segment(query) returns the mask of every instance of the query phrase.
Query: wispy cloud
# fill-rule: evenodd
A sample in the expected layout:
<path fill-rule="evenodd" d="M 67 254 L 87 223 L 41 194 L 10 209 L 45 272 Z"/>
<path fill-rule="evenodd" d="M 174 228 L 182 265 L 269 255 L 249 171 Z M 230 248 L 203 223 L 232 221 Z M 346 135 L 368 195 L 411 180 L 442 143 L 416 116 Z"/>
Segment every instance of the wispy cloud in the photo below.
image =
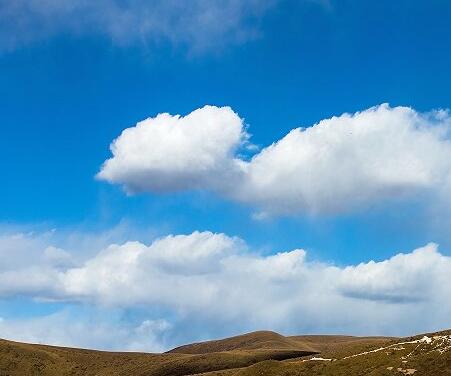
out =
<path fill-rule="evenodd" d="M 212 0 L 195 0 L 191 1 L 161 0 L 146 1 L 142 0 L 101 0 L 97 1 L 79 0 L 14 0 L 16 1 L 0 1 L 0 49 L 9 50 L 61 34 L 69 34 L 78 36 L 101 35 L 120 45 L 140 44 L 150 46 L 166 43 L 184 47 L 193 52 L 222 49 L 225 45 L 245 42 L 258 36 L 260 19 L 276 2 L 276 0 L 253 0 L 249 1 L 229 0 L 224 1 Z"/>
<path fill-rule="evenodd" d="M 155 320 L 149 320 L 143 319 L 137 322 L 124 321 L 123 314 L 119 311 L 103 309 L 98 307 L 65 307 L 59 311 L 47 315 L 33 317 L 0 319 L 0 337 L 14 339 L 18 341 L 76 347 L 126 351 L 147 351 L 158 352 L 164 350 L 164 333 L 170 329 L 170 324 L 163 319 Z"/>

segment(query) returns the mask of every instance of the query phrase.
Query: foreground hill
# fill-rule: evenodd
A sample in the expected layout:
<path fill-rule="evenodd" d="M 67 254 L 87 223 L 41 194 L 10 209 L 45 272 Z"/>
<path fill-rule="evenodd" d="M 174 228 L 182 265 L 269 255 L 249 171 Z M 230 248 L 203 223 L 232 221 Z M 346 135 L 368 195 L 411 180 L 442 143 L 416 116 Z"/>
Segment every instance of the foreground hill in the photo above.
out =
<path fill-rule="evenodd" d="M 294 341 L 273 332 L 257 332 L 220 341 L 212 341 L 217 343 L 216 348 L 211 351 L 206 350 L 212 346 L 210 342 L 185 346 L 163 354 L 129 353 L 118 353 L 18 343 L 10 341 L 0 340 L 0 376 L 31 375 L 113 375 L 180 376 L 218 370 L 242 368 L 266 360 L 282 360 L 316 354 L 316 351 L 307 346 L 303 346 Z"/>
<path fill-rule="evenodd" d="M 55 376 L 76 375 L 185 376 L 189 375 L 220 376 L 235 376 L 276 375 L 293 376 L 386 375 L 398 376 L 407 375 L 451 375 L 451 331 L 405 338 L 331 336 L 303 336 L 285 337 L 279 334 L 265 331 L 252 333 L 220 340 L 181 346 L 163 354 L 129 353 L 118 353 L 19 343 L 0 339 L 0 376 L 21 376 L 34 375 Z"/>

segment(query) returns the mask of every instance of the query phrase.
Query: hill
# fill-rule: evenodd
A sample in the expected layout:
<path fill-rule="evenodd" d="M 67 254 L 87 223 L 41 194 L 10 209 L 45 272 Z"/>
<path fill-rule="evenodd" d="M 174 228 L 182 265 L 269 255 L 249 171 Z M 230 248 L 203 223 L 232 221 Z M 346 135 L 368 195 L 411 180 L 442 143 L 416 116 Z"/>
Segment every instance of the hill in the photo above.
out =
<path fill-rule="evenodd" d="M 293 337 L 286 337 L 274 332 L 268 331 L 259 331 L 223 339 L 191 344 L 182 346 L 169 351 L 167 353 L 201 354 L 205 354 L 209 353 L 239 350 L 289 350 L 304 351 L 310 353 L 318 353 L 319 351 L 307 344 L 303 342 L 301 338 Z"/>
<path fill-rule="evenodd" d="M 20 343 L 0 339 L 0 376 L 26 376 L 30 375 L 57 376 L 95 375 L 160 376 L 186 376 L 190 375 L 217 376 L 236 376 L 277 375 L 292 376 L 389 375 L 393 376 L 412 375 L 451 375 L 451 331 L 440 332 L 405 338 L 330 336 L 300 336 L 286 337 L 273 332 L 264 331 L 251 333 L 225 339 L 182 346 L 161 354 L 108 352 Z"/>

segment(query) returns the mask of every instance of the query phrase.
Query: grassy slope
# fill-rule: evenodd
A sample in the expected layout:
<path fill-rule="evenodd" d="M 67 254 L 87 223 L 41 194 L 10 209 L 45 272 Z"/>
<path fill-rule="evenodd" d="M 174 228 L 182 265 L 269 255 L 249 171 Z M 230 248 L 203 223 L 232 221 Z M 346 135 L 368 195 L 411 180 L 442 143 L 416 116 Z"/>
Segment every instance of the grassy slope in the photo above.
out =
<path fill-rule="evenodd" d="M 283 362 L 268 360 L 243 369 L 229 375 L 238 376 L 273 375 L 296 376 L 352 376 L 356 375 L 367 376 L 394 376 L 411 375 L 442 376 L 451 375 L 451 346 L 451 337 L 448 343 L 443 343 L 441 339 L 434 340 L 431 344 L 421 343 L 394 345 L 401 342 L 412 341 L 424 336 L 419 336 L 401 339 L 368 338 L 356 339 L 351 337 L 350 340 L 335 338 L 330 341 L 326 338 L 316 342 L 325 342 L 320 357 L 338 359 L 333 361 L 302 361 L 306 359 L 294 359 Z M 343 359 L 348 356 L 388 346 L 395 345 L 384 350 Z M 450 335 L 451 331 L 427 334 L 432 338 L 436 336 Z M 306 340 L 304 336 L 299 338 Z"/>
<path fill-rule="evenodd" d="M 165 354 L 117 353 L 26 344 L 0 340 L 0 376 L 19 376 L 35 375 L 54 376 L 77 375 L 178 376 L 187 375 L 224 376 L 245 376 L 268 375 L 300 376 L 381 375 L 401 376 L 410 370 L 415 369 L 414 376 L 425 375 L 451 375 L 451 347 L 442 353 L 438 351 L 440 347 L 444 349 L 442 342 L 435 340 L 430 344 L 410 344 L 346 359 L 344 357 L 411 339 L 398 339 L 369 337 L 365 338 L 340 336 L 307 336 L 285 337 L 272 332 L 257 332 L 222 340 L 195 344 L 179 347 Z M 303 361 L 313 356 L 305 356 L 305 351 L 311 351 L 318 348 L 321 357 L 338 359 L 334 361 Z M 440 335 L 450 334 L 444 332 Z"/>
<path fill-rule="evenodd" d="M 191 344 L 182 346 L 169 351 L 168 353 L 201 354 L 205 354 L 209 353 L 239 350 L 275 350 L 289 350 L 304 351 L 314 353 L 319 351 L 303 342 L 300 338 L 294 337 L 286 337 L 274 332 L 268 331 L 258 331 L 224 339 Z"/>
<path fill-rule="evenodd" d="M 315 353 L 309 348 L 304 348 L 299 344 L 275 333 L 267 332 L 258 332 L 219 341 L 214 345 L 194 344 L 193 348 L 183 347 L 185 351 L 177 349 L 165 354 L 121 353 L 116 353 L 38 345 L 24 344 L 15 342 L 0 340 L 0 376 L 46 375 L 50 376 L 79 375 L 114 375 L 179 376 L 217 370 L 244 367 L 269 359 L 281 360 L 294 358 Z"/>

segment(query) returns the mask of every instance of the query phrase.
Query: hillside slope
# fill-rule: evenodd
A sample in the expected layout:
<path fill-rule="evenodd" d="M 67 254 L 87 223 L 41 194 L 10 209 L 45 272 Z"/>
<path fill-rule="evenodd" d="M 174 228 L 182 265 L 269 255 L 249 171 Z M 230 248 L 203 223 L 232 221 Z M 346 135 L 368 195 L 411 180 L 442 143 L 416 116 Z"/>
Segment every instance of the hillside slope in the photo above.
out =
<path fill-rule="evenodd" d="M 213 351 L 207 351 L 206 343 L 202 344 L 188 345 L 185 352 L 179 348 L 164 354 L 128 353 L 118 353 L 19 343 L 0 339 L 0 376 L 49 375 L 47 376 L 82 375 L 117 375 L 180 376 L 210 371 L 244 367 L 266 360 L 284 360 L 318 353 L 308 348 L 303 348 L 296 343 L 276 333 L 266 332 L 258 332 L 244 335 L 242 341 L 233 338 L 225 340 L 224 345 L 220 345 Z M 195 348 L 201 349 L 196 353 Z"/>
<path fill-rule="evenodd" d="M 412 375 L 417 376 L 423 375 L 428 376 L 446 376 L 451 375 L 451 331 L 445 331 L 401 339 L 391 339 L 381 343 L 384 339 L 370 338 L 353 340 L 339 339 L 328 343 L 327 338 L 321 338 L 327 348 L 321 352 L 321 356 L 316 356 L 282 362 L 272 361 L 265 361 L 226 375 L 242 376 L 271 375 L 298 376 L 349 376 L 354 375 L 377 376 L 381 375 L 392 376 Z M 210 376 L 226 374 L 211 373 Z M 306 337 L 301 337 L 304 341 Z"/>
<path fill-rule="evenodd" d="M 199 354 L 205 354 L 217 352 L 240 350 L 294 350 L 310 352 L 314 353 L 319 351 L 295 337 L 292 338 L 283 336 L 277 333 L 269 331 L 259 331 L 223 339 L 197 343 L 181 346 L 167 352 L 170 353 Z"/>
<path fill-rule="evenodd" d="M 119 375 L 136 376 L 185 376 L 189 375 L 218 376 L 236 376 L 277 375 L 292 376 L 389 375 L 393 376 L 412 375 L 451 375 L 451 331 L 447 331 L 405 338 L 327 336 L 305 336 L 285 337 L 273 332 L 256 332 L 220 340 L 182 346 L 163 354 L 127 353 L 107 352 L 29 344 L 0 340 L 0 376 L 26 376 L 30 375 L 57 376 L 81 375 L 94 376 Z"/>

